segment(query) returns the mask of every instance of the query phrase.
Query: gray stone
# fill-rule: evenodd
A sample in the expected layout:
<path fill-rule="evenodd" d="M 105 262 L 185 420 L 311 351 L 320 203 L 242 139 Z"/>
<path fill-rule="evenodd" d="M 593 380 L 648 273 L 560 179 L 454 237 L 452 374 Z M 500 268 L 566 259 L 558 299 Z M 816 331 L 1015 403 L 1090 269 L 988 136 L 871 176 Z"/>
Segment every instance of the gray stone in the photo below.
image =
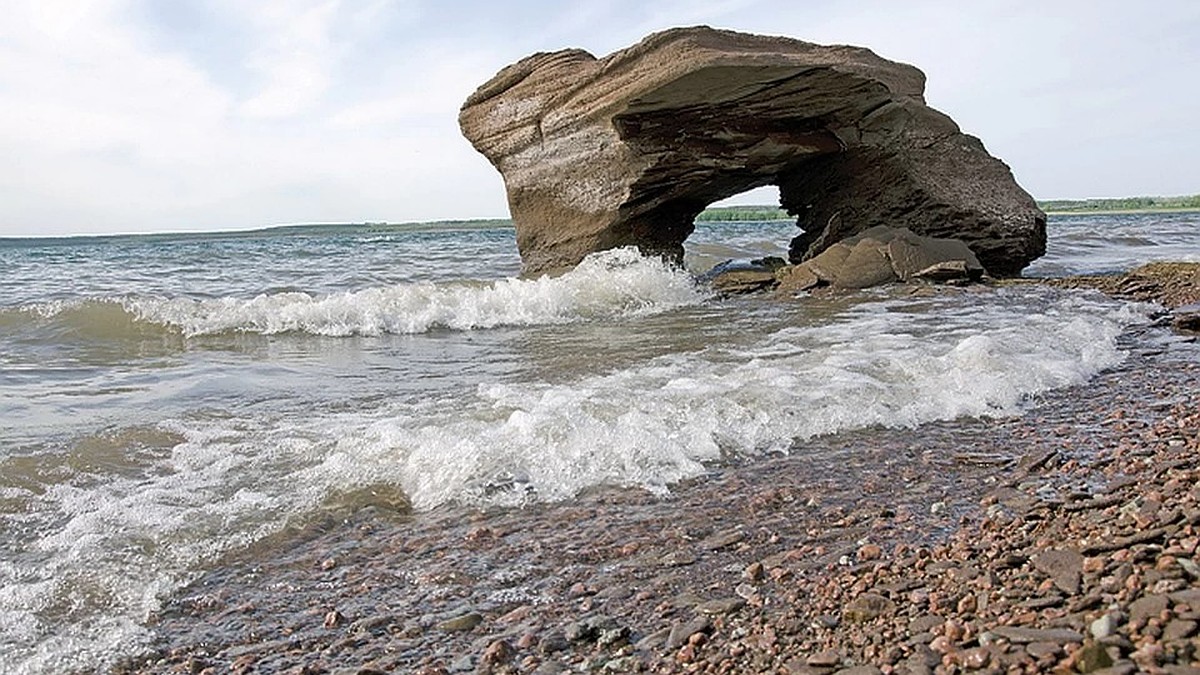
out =
<path fill-rule="evenodd" d="M 727 614 L 742 608 L 745 604 L 745 599 L 738 597 L 732 597 L 707 601 L 696 605 L 695 610 L 697 613 L 710 615 L 720 615 Z"/>
<path fill-rule="evenodd" d="M 1044 657 L 1061 655 L 1063 650 L 1060 644 L 1049 642 L 1032 642 L 1025 645 L 1025 649 L 1028 654 L 1036 659 L 1040 659 Z"/>
<path fill-rule="evenodd" d="M 569 642 L 564 634 L 557 632 L 552 632 L 540 638 L 537 647 L 540 654 L 547 655 L 563 651 L 569 648 Z"/>
<path fill-rule="evenodd" d="M 1040 629 L 1012 626 L 999 626 L 991 629 L 991 632 L 1015 644 L 1026 644 L 1036 642 L 1049 642 L 1060 644 L 1075 642 L 1083 642 L 1084 636 L 1076 631 L 1068 629 Z"/>
<path fill-rule="evenodd" d="M 711 286 L 715 291 L 728 295 L 735 295 L 751 293 L 774 288 L 778 283 L 775 272 L 767 270 L 738 269 L 719 273 L 711 282 Z"/>
<path fill-rule="evenodd" d="M 1162 640 L 1182 640 L 1190 637 L 1197 633 L 1197 621 L 1176 619 L 1169 622 L 1163 629 L 1162 636 Z"/>
<path fill-rule="evenodd" d="M 700 542 L 701 547 L 708 550 L 718 550 L 732 546 L 741 542 L 745 539 L 745 532 L 739 528 L 715 534 L 707 538 Z"/>
<path fill-rule="evenodd" d="M 1186 604 L 1195 610 L 1200 610 L 1200 587 L 1192 587 L 1190 588 L 1174 592 L 1169 594 L 1169 598 L 1175 603 Z"/>
<path fill-rule="evenodd" d="M 666 641 L 666 647 L 671 650 L 681 647 L 694 634 L 708 631 L 711 625 L 710 620 L 705 616 L 698 616 L 686 622 L 681 622 L 673 624 L 668 634 Z"/>
<path fill-rule="evenodd" d="M 670 567 L 678 567 L 690 565 L 695 563 L 697 559 L 695 555 L 687 551 L 680 550 L 669 553 L 662 557 L 659 561 L 662 565 Z"/>
<path fill-rule="evenodd" d="M 1077 551 L 1066 549 L 1052 549 L 1040 553 L 1033 558 L 1034 567 L 1051 578 L 1057 588 L 1068 594 L 1073 595 L 1079 592 L 1084 557 Z"/>
<path fill-rule="evenodd" d="M 1178 561 L 1179 564 L 1189 576 L 1196 580 L 1200 580 L 1200 566 L 1193 560 L 1189 558 L 1179 558 Z"/>
<path fill-rule="evenodd" d="M 1143 622 L 1151 618 L 1156 618 L 1165 610 L 1169 608 L 1170 602 L 1169 596 L 1161 595 L 1146 595 L 1132 602 L 1129 607 L 1129 618 L 1130 622 Z"/>
<path fill-rule="evenodd" d="M 452 672 L 473 672 L 476 668 L 476 660 L 473 655 L 467 654 L 460 657 L 452 662 L 449 669 Z"/>
<path fill-rule="evenodd" d="M 597 632 L 596 643 L 602 647 L 609 647 L 627 642 L 631 632 L 628 626 L 618 625 L 600 628 Z"/>
<path fill-rule="evenodd" d="M 945 620 L 941 617 L 936 615 L 923 615 L 912 620 L 909 625 L 908 632 L 911 634 L 917 634 L 931 632 L 934 628 L 943 624 Z"/>
<path fill-rule="evenodd" d="M 1108 613 L 1091 622 L 1089 629 L 1091 634 L 1096 640 L 1101 640 L 1113 634 L 1116 630 L 1119 624 L 1117 617 L 1113 613 Z"/>

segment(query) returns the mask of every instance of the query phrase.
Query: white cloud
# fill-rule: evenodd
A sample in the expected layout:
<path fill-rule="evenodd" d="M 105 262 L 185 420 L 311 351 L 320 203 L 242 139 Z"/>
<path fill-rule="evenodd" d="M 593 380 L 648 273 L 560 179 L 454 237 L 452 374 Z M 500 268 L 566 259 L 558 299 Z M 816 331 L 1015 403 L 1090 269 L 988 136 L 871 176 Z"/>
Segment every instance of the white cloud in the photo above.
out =
<path fill-rule="evenodd" d="M 340 55 L 329 37 L 340 3 L 336 0 L 326 0 L 317 3 L 291 0 L 273 0 L 269 2 L 244 3 L 250 10 L 245 15 L 264 37 L 263 43 L 248 56 L 246 66 L 262 78 L 264 85 L 260 92 L 241 105 L 240 112 L 251 117 L 269 118 L 295 115 L 317 103 L 330 86 L 331 73 Z"/>
<path fill-rule="evenodd" d="M 929 75 L 928 98 L 1012 165 L 1018 178 L 1038 197 L 1194 192 L 1200 190 L 1199 148 L 1191 117 L 1200 104 L 1189 69 L 1200 57 L 1193 35 L 1200 34 L 1200 5 L 1163 1 L 1153 13 L 1111 1 L 1066 0 L 1052 5 L 989 0 L 968 4 L 924 0 L 907 3 L 801 3 L 741 0 L 646 5 L 629 0 L 606 0 L 582 6 L 375 0 L 189 0 L 152 6 L 160 15 L 137 15 L 143 0 L 8 1 L 0 28 L 0 178 L 0 235 L 253 226 L 285 222 L 425 219 L 504 215 L 506 208 L 500 176 L 462 138 L 455 123 L 460 104 L 471 91 L 510 61 L 537 50 L 582 47 L 600 56 L 666 26 L 698 23 L 813 40 L 869 45 L 883 56 L 914 63 Z M 212 25 L 190 20 L 189 7 L 212 19 Z"/>

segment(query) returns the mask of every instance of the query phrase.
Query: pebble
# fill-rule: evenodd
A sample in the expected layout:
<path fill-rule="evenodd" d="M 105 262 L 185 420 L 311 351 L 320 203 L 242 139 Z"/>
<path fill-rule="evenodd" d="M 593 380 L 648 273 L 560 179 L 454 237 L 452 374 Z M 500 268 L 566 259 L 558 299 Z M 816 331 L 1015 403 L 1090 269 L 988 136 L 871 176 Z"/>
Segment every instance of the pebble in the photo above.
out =
<path fill-rule="evenodd" d="M 727 614 L 740 609 L 746 605 L 745 600 L 739 597 L 734 597 L 707 601 L 696 605 L 695 611 L 701 614 L 714 615 L 720 615 Z"/>
<path fill-rule="evenodd" d="M 697 559 L 695 555 L 685 551 L 674 551 L 662 557 L 659 562 L 663 565 L 669 567 L 679 567 L 692 565 L 696 563 Z"/>
<path fill-rule="evenodd" d="M 1115 663 L 1103 646 L 1095 643 L 1090 643 L 1080 648 L 1074 655 L 1075 668 L 1082 673 L 1091 673 L 1101 669 L 1110 667 Z"/>
<path fill-rule="evenodd" d="M 1101 640 L 1113 634 L 1116 630 L 1118 623 L 1117 618 L 1113 613 L 1108 613 L 1093 621 L 1089 626 L 1089 631 L 1096 640 Z"/>
<path fill-rule="evenodd" d="M 672 625 L 666 640 L 666 645 L 667 649 L 675 649 L 686 643 L 691 636 L 709 630 L 711 623 L 708 617 L 701 616 L 692 619 L 686 622 L 680 622 Z"/>
<path fill-rule="evenodd" d="M 758 590 L 756 586 L 747 583 L 737 584 L 734 590 L 737 596 L 747 601 L 753 600 L 759 597 Z"/>
<path fill-rule="evenodd" d="M 1033 560 L 1035 568 L 1049 576 L 1059 590 L 1070 595 L 1076 594 L 1079 590 L 1084 562 L 1084 558 L 1078 551 L 1063 549 L 1052 549 L 1038 554 Z"/>
<path fill-rule="evenodd" d="M 442 631 L 453 632 L 470 631 L 482 623 L 484 617 L 480 614 L 475 612 L 471 612 L 448 619 L 437 624 L 436 627 Z"/>
<path fill-rule="evenodd" d="M 1198 622 L 1193 620 L 1171 620 L 1163 629 L 1161 639 L 1165 641 L 1183 640 L 1197 634 Z"/>
<path fill-rule="evenodd" d="M 990 629 L 993 633 L 1013 643 L 1024 644 L 1035 642 L 1049 642 L 1059 644 L 1078 642 L 1082 642 L 1084 636 L 1076 631 L 1068 629 L 1042 629 L 1012 626 L 1000 626 Z"/>
<path fill-rule="evenodd" d="M 986 667 L 992 658 L 990 654 L 983 646 L 966 651 L 962 656 L 962 663 L 968 668 L 977 670 Z"/>
<path fill-rule="evenodd" d="M 1049 657 L 1057 657 L 1063 653 L 1062 647 L 1058 644 L 1050 642 L 1032 642 L 1025 645 L 1025 651 L 1030 655 L 1036 659 L 1041 659 Z"/>
<path fill-rule="evenodd" d="M 332 610 L 325 614 L 323 622 L 323 626 L 326 628 L 333 628 L 345 623 L 345 618 L 341 613 L 336 610 Z"/>
<path fill-rule="evenodd" d="M 717 534 L 702 541 L 700 546 L 708 550 L 718 550 L 732 546 L 744 540 L 746 534 L 740 529 L 737 529 Z"/>
<path fill-rule="evenodd" d="M 974 594 L 969 594 L 960 599 L 957 605 L 957 612 L 960 614 L 974 614 L 978 607 L 978 602 Z"/>
<path fill-rule="evenodd" d="M 847 620 L 860 623 L 870 621 L 883 615 L 893 613 L 896 607 L 894 602 L 880 595 L 872 593 L 863 593 L 846 605 L 843 611 L 843 615 Z"/>
<path fill-rule="evenodd" d="M 804 662 L 809 666 L 820 668 L 829 668 L 837 666 L 841 661 L 841 654 L 836 650 L 828 649 L 809 656 Z"/>
<path fill-rule="evenodd" d="M 1145 595 L 1133 602 L 1129 607 L 1129 621 L 1132 623 L 1143 623 L 1151 618 L 1155 618 L 1161 615 L 1163 611 L 1168 609 L 1170 602 L 1169 598 L 1164 595 Z"/>
<path fill-rule="evenodd" d="M 502 639 L 498 639 L 491 642 L 484 652 L 481 659 L 482 663 L 491 666 L 495 666 L 510 660 L 515 656 L 515 651 L 512 645 Z"/>
<path fill-rule="evenodd" d="M 917 634 L 929 632 L 935 628 L 944 624 L 946 620 L 939 616 L 926 614 L 913 619 L 908 626 L 908 632 L 911 634 Z"/>
<path fill-rule="evenodd" d="M 750 581 L 752 583 L 759 583 L 764 579 L 765 573 L 765 566 L 760 562 L 755 562 L 748 564 L 743 573 L 743 577 Z"/>
<path fill-rule="evenodd" d="M 868 543 L 859 548 L 856 555 L 857 559 L 861 561 L 879 560 L 882 556 L 882 548 L 875 544 Z"/>

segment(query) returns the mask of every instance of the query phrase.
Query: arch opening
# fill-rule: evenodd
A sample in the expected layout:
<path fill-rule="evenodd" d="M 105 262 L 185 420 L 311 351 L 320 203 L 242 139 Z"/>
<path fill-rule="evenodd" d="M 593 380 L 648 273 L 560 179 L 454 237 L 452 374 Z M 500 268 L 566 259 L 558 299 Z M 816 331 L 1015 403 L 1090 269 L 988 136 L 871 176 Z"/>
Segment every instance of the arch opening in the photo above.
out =
<path fill-rule="evenodd" d="M 707 205 L 693 220 L 693 230 L 683 243 L 683 264 L 686 269 L 699 276 L 709 276 L 720 270 L 759 265 L 771 259 L 787 261 L 791 241 L 797 235 L 796 220 L 781 208 L 778 185 L 771 184 L 753 188 Z"/>

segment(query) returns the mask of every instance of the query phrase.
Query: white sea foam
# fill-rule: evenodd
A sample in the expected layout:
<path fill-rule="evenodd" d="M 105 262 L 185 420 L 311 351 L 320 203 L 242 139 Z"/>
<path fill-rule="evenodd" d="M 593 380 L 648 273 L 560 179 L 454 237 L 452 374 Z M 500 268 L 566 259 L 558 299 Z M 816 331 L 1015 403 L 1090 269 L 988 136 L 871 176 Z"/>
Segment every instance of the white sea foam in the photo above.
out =
<path fill-rule="evenodd" d="M 31 557 L 0 569 L 0 645 L 9 653 L 9 672 L 51 672 L 88 658 L 101 662 L 135 649 L 150 637 L 141 624 L 165 594 L 177 588 L 215 557 L 281 528 L 290 516 L 311 512 L 332 494 L 372 485 L 400 487 L 420 510 L 452 501 L 498 505 L 569 498 L 585 488 L 603 484 L 640 487 L 662 494 L 681 479 L 700 475 L 720 457 L 803 451 L 804 438 L 872 425 L 901 427 L 955 417 L 1017 414 L 1033 394 L 1081 382 L 1124 358 L 1115 340 L 1125 326 L 1145 318 L 1138 308 L 1087 296 L 1030 289 L 933 299 L 866 302 L 819 323 L 799 321 L 756 339 L 664 354 L 635 364 L 567 378 L 531 378 L 480 382 L 448 399 L 380 402 L 374 407 L 314 415 L 229 411 L 162 422 L 160 429 L 186 439 L 138 477 L 120 476 L 103 482 L 59 483 L 36 499 L 38 536 L 27 545 Z M 696 298 L 696 291 L 669 272 L 612 253 L 573 278 L 506 283 L 462 291 L 471 302 L 423 295 L 427 326 L 452 320 L 475 327 L 521 315 L 534 322 L 655 308 Z M 286 317 L 288 312 L 245 310 L 235 318 L 190 314 L 191 330 L 293 330 L 362 332 L 379 320 L 298 310 L 294 318 L 258 324 L 260 316 Z M 70 630 L 53 629 L 42 618 L 65 610 Z M 592 289 L 596 274 L 626 290 Z M 514 304 L 533 308 L 516 315 Z"/>
<path fill-rule="evenodd" d="M 1018 414 L 1028 396 L 1080 382 L 1123 359 L 1115 340 L 1125 324 L 1142 319 L 1135 309 L 1068 297 L 1044 313 L 1017 315 L 995 298 L 955 316 L 941 311 L 906 312 L 904 303 L 875 303 L 859 307 L 833 323 L 780 330 L 750 349 L 715 349 L 663 356 L 642 365 L 567 383 L 481 384 L 471 407 L 451 421 L 387 417 L 341 434 L 335 450 L 316 471 L 351 481 L 386 481 L 400 483 L 418 507 L 430 507 L 449 500 L 492 502 L 566 498 L 597 483 L 638 486 L 662 493 L 671 483 L 703 473 L 704 463 L 721 457 L 788 450 L 795 439 L 868 426 L 909 427 L 933 420 Z"/>
<path fill-rule="evenodd" d="M 487 283 L 469 282 L 413 283 L 319 296 L 296 292 L 260 295 L 251 299 L 223 298 L 201 300 L 132 298 L 124 303 L 141 320 L 174 326 L 191 336 L 228 332 L 275 333 L 294 332 L 333 336 L 422 333 L 438 327 L 459 330 L 549 324 L 662 311 L 700 301 L 705 295 L 687 274 L 657 259 L 641 257 L 634 249 L 624 248 L 593 254 L 574 269 L 558 277 L 512 278 Z"/>

